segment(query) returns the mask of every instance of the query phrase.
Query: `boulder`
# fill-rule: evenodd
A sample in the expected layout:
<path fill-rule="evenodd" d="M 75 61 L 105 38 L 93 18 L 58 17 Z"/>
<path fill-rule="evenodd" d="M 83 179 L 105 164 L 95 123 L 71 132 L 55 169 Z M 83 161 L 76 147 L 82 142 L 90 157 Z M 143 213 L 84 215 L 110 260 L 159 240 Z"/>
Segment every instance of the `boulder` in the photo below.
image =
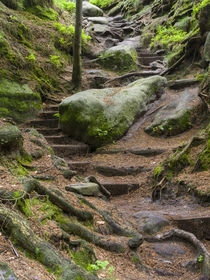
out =
<path fill-rule="evenodd" d="M 83 5 L 82 10 L 83 16 L 92 17 L 104 16 L 103 15 L 103 11 L 98 7 L 86 1 L 83 1 Z"/>
<path fill-rule="evenodd" d="M 171 259 L 172 258 L 176 258 L 180 255 L 184 255 L 186 252 L 181 245 L 175 243 L 169 242 L 167 243 L 157 243 L 153 245 L 153 247 L 156 253 L 165 258 Z"/>
<path fill-rule="evenodd" d="M 205 5 L 207 6 L 202 7 L 201 12 L 200 10 L 199 25 L 201 34 L 204 34 L 205 32 L 209 32 L 210 28 L 210 16 L 209 18 L 210 10 L 210 4 Z"/>
<path fill-rule="evenodd" d="M 208 33 L 204 47 L 204 51 L 203 56 L 205 61 L 210 62 L 210 32 L 208 32 Z"/>
<path fill-rule="evenodd" d="M 160 136 L 162 135 L 167 136 L 171 136 L 176 135 L 185 131 L 192 127 L 196 120 L 200 120 L 205 113 L 207 109 L 205 105 L 195 92 L 194 93 L 186 89 L 178 98 L 173 100 L 166 105 L 155 115 L 151 125 L 145 128 L 145 132 L 151 135 L 156 136 Z"/>
<path fill-rule="evenodd" d="M 81 183 L 68 185 L 65 189 L 68 191 L 80 194 L 86 196 L 99 196 L 100 194 L 99 188 L 98 184 L 90 182 L 88 183 Z"/>
<path fill-rule="evenodd" d="M 130 38 L 126 39 L 118 44 L 117 46 L 114 46 L 101 52 L 99 56 L 99 60 L 98 62 L 104 67 L 113 71 L 113 70 L 121 73 L 137 69 L 137 65 L 138 61 L 137 52 L 136 50 L 139 45 L 140 36 L 132 38 Z"/>
<path fill-rule="evenodd" d="M 28 85 L 24 84 L 24 85 L 5 79 L 1 79 L 0 82 L 0 117 L 9 117 L 18 122 L 23 122 L 29 119 L 33 118 L 41 111 L 42 107 L 41 98 L 39 93 L 34 92 L 30 89 Z"/>
<path fill-rule="evenodd" d="M 87 31 L 92 33 L 92 32 L 97 36 L 103 36 L 111 33 L 110 27 L 108 25 L 104 24 L 93 23 L 88 27 Z"/>
<path fill-rule="evenodd" d="M 92 23 L 103 24 L 108 25 L 109 24 L 109 20 L 105 17 L 90 17 L 89 16 L 88 21 L 94 22 Z"/>
<path fill-rule="evenodd" d="M 133 215 L 136 221 L 136 225 L 139 231 L 142 232 L 142 231 L 148 234 L 153 234 L 159 232 L 164 227 L 169 224 L 169 221 L 164 217 L 162 213 L 157 212 L 153 211 L 140 211 Z"/>
<path fill-rule="evenodd" d="M 79 139 L 95 148 L 118 139 L 125 134 L 125 133 L 139 115 L 143 114 L 147 109 L 147 105 L 160 97 L 166 84 L 166 79 L 159 76 L 154 76 L 144 79 L 140 79 L 130 84 L 125 88 L 92 89 L 80 92 L 63 100 L 59 106 L 60 120 L 59 118 L 60 127 L 63 131 L 65 133 L 77 139 Z"/>
<path fill-rule="evenodd" d="M 20 130 L 15 126 L 10 124 L 5 124 L 7 123 L 0 122 L 0 151 L 9 151 L 13 149 L 21 149 L 22 147 L 23 140 L 22 137 Z"/>

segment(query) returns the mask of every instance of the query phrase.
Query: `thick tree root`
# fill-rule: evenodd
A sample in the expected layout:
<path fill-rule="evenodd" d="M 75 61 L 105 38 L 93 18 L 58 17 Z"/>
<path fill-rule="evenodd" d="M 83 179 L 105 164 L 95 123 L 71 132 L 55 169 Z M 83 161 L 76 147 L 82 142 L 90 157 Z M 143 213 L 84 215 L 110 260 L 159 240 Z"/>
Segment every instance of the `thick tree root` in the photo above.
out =
<path fill-rule="evenodd" d="M 1 229 L 7 232 L 16 243 L 16 244 L 29 252 L 34 258 L 38 260 L 44 265 L 55 273 L 60 276 L 62 280 L 75 280 L 82 279 L 91 280 L 95 280 L 99 279 L 99 278 L 91 274 L 73 263 L 69 260 L 63 257 L 57 250 L 54 246 L 37 236 L 32 230 L 28 221 L 24 217 L 19 215 L 15 212 L 10 209 L 4 208 L 0 208 L 0 217 Z"/>
<path fill-rule="evenodd" d="M 177 229 L 173 229 L 173 230 L 160 234 L 157 235 L 153 237 L 146 237 L 145 240 L 149 242 L 158 242 L 170 239 L 177 238 L 183 239 L 187 241 L 193 245 L 197 250 L 198 254 L 198 257 L 201 256 L 203 257 L 202 268 L 204 276 L 208 278 L 209 280 L 210 274 L 210 255 L 206 248 L 201 241 L 198 240 L 194 234 L 187 232 L 183 230 Z"/>
<path fill-rule="evenodd" d="M 143 242 L 143 236 L 139 233 L 129 229 L 123 227 L 111 217 L 109 213 L 98 209 L 90 202 L 82 196 L 80 195 L 78 195 L 79 199 L 83 201 L 85 203 L 90 207 L 99 213 L 107 223 L 109 226 L 112 232 L 112 233 L 123 236 L 130 237 L 131 237 L 128 242 L 128 244 L 131 249 L 135 249 L 140 246 Z"/>
<path fill-rule="evenodd" d="M 94 233 L 90 231 L 85 227 L 76 222 L 74 223 L 66 220 L 61 222 L 58 221 L 58 223 L 61 229 L 70 234 L 74 234 L 91 243 L 106 250 L 114 252 L 121 253 L 125 252 L 126 248 L 121 244 L 116 242 L 109 242 L 111 241 L 105 239 L 104 236 L 101 236 Z"/>
<path fill-rule="evenodd" d="M 70 202 L 57 195 L 45 187 L 41 185 L 38 181 L 34 180 L 28 180 L 23 186 L 23 188 L 26 193 L 30 193 L 34 190 L 35 191 L 39 194 L 48 196 L 49 200 L 54 204 L 64 211 L 66 213 L 76 216 L 78 219 L 83 220 L 93 220 L 93 213 L 92 213 L 88 211 L 78 209 L 71 205 Z"/>

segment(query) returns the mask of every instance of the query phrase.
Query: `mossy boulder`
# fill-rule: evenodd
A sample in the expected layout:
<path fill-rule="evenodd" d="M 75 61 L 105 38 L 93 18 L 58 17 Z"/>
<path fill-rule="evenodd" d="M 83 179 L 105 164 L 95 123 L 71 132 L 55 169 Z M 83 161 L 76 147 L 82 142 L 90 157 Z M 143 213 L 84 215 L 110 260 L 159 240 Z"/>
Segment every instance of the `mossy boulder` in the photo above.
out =
<path fill-rule="evenodd" d="M 22 147 L 23 139 L 20 131 L 17 127 L 13 125 L 0 122 L 0 151 L 9 151 L 15 149 L 21 149 Z"/>
<path fill-rule="evenodd" d="M 204 51 L 203 56 L 205 60 L 205 61 L 210 62 L 210 32 L 208 32 L 208 33 L 204 47 Z"/>
<path fill-rule="evenodd" d="M 204 32 L 209 32 L 210 28 L 210 16 L 209 18 L 210 10 L 210 4 L 209 4 L 205 6 L 201 9 L 199 20 L 199 25 L 201 33 L 202 34 L 206 33 Z"/>
<path fill-rule="evenodd" d="M 207 107 L 198 96 L 198 95 L 187 90 L 181 94 L 178 98 L 173 100 L 166 105 L 155 115 L 151 125 L 145 128 L 145 132 L 151 135 L 156 136 L 171 136 L 179 134 L 191 128 L 195 122 L 201 119 L 207 111 Z"/>
<path fill-rule="evenodd" d="M 63 132 L 77 139 L 79 139 L 95 147 L 98 147 L 104 144 L 112 142 L 124 135 L 127 130 L 133 123 L 137 117 L 147 110 L 147 105 L 157 99 L 161 94 L 166 83 L 166 79 L 159 76 L 155 76 L 145 79 L 140 79 L 130 84 L 125 88 L 90 89 L 76 94 L 63 100 L 59 107 L 60 119 L 60 126 Z"/>
<path fill-rule="evenodd" d="M 34 92 L 30 89 L 28 85 L 24 84 L 24 85 L 5 79 L 1 79 L 0 82 L 0 117 L 9 117 L 18 122 L 23 122 L 28 119 L 32 119 L 37 113 L 41 111 L 42 107 L 41 100 L 39 93 Z"/>
<path fill-rule="evenodd" d="M 12 9 L 19 10 L 23 10 L 30 7 L 34 7 L 38 5 L 42 6 L 43 7 L 53 7 L 54 3 L 54 1 L 52 0 L 44 0 L 46 1 L 40 0 L 27 0 L 29 1 L 23 0 L 1 0 L 1 2 L 5 4 L 8 7 Z"/>
<path fill-rule="evenodd" d="M 82 10 L 83 16 L 92 17 L 104 16 L 103 15 L 103 11 L 98 7 L 92 4 L 87 1 L 83 1 L 83 5 Z"/>
<path fill-rule="evenodd" d="M 112 70 L 121 73 L 137 69 L 137 64 L 138 60 L 137 56 L 137 52 L 136 50 L 139 45 L 139 43 L 140 37 L 133 37 L 135 38 L 130 38 L 125 40 L 121 42 L 116 46 L 110 48 L 100 53 L 99 58 L 99 62 L 104 68 Z"/>

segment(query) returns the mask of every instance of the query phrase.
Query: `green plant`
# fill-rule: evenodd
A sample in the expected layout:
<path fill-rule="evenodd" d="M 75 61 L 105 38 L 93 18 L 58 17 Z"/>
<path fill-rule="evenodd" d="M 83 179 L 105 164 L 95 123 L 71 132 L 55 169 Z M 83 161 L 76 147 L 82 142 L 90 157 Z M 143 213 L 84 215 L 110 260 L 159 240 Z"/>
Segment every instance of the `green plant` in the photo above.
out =
<path fill-rule="evenodd" d="M 197 259 L 198 262 L 201 263 L 204 261 L 204 256 L 203 255 L 199 255 Z"/>
<path fill-rule="evenodd" d="M 59 113 L 55 113 L 53 116 L 57 118 L 61 117 L 60 116 L 60 114 Z"/>
<path fill-rule="evenodd" d="M 167 27 L 165 26 L 158 26 L 157 29 L 157 35 L 153 38 L 152 39 L 152 43 L 151 41 L 150 47 L 153 47 L 158 44 L 162 44 L 165 47 L 170 48 L 172 44 L 173 45 L 173 49 L 176 49 L 178 43 L 180 43 L 185 39 L 188 37 L 188 33 L 171 25 Z"/>
<path fill-rule="evenodd" d="M 54 55 L 50 55 L 50 60 L 53 65 L 57 68 L 61 67 L 62 66 L 62 62 L 60 60 L 60 56 Z"/>
<path fill-rule="evenodd" d="M 91 273 L 98 272 L 102 270 L 105 271 L 106 274 L 109 280 L 120 280 L 118 279 L 114 279 L 113 272 L 114 274 L 114 268 L 113 266 L 109 266 L 108 268 L 109 262 L 107 260 L 103 261 L 98 260 L 94 263 L 96 264 L 90 264 L 88 265 L 87 270 L 91 272 Z"/>
<path fill-rule="evenodd" d="M 32 53 L 29 54 L 29 55 L 25 57 L 27 60 L 35 62 L 36 60 L 36 58 L 34 54 Z"/>
<path fill-rule="evenodd" d="M 60 9 L 67 10 L 67 11 L 72 13 L 75 12 L 76 6 L 74 2 L 68 2 L 65 0 L 55 0 L 55 2 L 56 6 L 60 8 Z"/>
<path fill-rule="evenodd" d="M 90 3 L 95 5 L 101 8 L 103 8 L 107 6 L 107 7 L 111 5 L 117 1 L 113 0 L 90 0 Z"/>

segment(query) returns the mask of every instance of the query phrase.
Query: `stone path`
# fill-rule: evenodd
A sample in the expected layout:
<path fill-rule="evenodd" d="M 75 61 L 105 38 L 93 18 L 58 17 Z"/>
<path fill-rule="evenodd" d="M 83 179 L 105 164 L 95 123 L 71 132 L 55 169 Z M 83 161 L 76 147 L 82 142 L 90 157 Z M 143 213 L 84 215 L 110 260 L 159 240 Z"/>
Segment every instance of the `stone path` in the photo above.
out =
<path fill-rule="evenodd" d="M 104 149 L 98 149 L 92 154 L 87 144 L 76 141 L 67 136 L 63 135 L 58 126 L 58 119 L 55 114 L 58 114 L 58 104 L 46 104 L 43 113 L 40 114 L 38 119 L 31 121 L 30 125 L 43 134 L 57 156 L 64 158 L 68 163 L 70 169 L 78 171 L 83 176 L 94 175 L 101 184 L 110 192 L 113 197 L 121 195 L 120 197 L 113 198 L 112 202 L 122 214 L 123 217 L 131 222 L 135 228 L 141 228 L 146 234 L 157 232 L 166 226 L 176 226 L 195 233 L 198 237 L 209 239 L 209 225 L 210 215 L 199 206 L 191 201 L 187 204 L 186 201 L 182 202 L 178 198 L 176 201 L 170 200 L 163 205 L 159 202 L 152 204 L 147 190 L 149 182 L 148 178 L 152 177 L 154 167 L 175 147 L 174 143 L 163 139 L 158 139 L 154 145 L 155 140 L 148 142 L 149 136 L 146 137 L 142 127 L 138 128 L 138 137 L 141 137 L 135 141 L 136 134 L 133 132 L 133 141 L 129 142 L 129 137 L 119 141 L 119 145 L 112 145 Z M 99 43 L 105 47 L 110 47 L 115 45 L 126 37 L 131 34 L 138 35 L 137 26 L 126 21 L 120 16 L 111 19 L 107 19 L 88 18 L 85 23 L 90 26 L 90 22 L 94 22 L 95 35 Z M 182 280 L 181 275 L 173 271 L 174 262 L 171 258 L 176 259 L 179 255 L 190 254 L 185 247 L 169 242 L 162 247 L 158 244 L 152 247 L 148 245 L 150 255 L 159 254 L 158 261 L 168 263 L 164 271 L 155 267 L 155 274 L 164 277 L 177 277 Z M 139 67 L 145 72 L 145 76 L 160 74 L 165 67 L 163 50 L 153 53 L 148 50 L 137 48 L 138 60 Z M 184 139 L 189 137 L 191 133 L 187 133 L 186 137 L 182 136 L 175 143 L 179 143 Z M 143 123 L 150 121 L 153 115 L 152 112 Z M 160 103 L 153 109 L 153 113 L 160 108 Z M 99 25 L 107 25 L 105 29 L 100 29 Z M 138 190 L 134 196 L 130 193 L 135 190 Z M 196 211 L 200 211 L 200 216 L 196 216 Z M 187 81 L 183 87 L 189 86 Z M 174 206 L 169 204 L 174 202 Z M 141 142 L 137 142 L 142 138 Z"/>

